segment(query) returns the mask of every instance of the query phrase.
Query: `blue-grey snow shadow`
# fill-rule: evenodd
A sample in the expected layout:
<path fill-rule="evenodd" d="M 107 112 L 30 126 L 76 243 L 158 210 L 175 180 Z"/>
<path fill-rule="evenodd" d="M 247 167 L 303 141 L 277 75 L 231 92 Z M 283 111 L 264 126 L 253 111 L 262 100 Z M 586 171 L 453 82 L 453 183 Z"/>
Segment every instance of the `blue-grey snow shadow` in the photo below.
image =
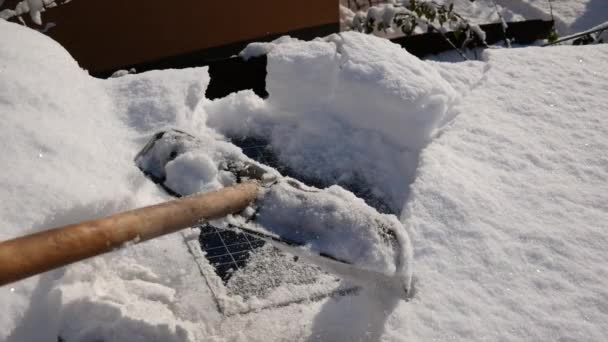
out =
<path fill-rule="evenodd" d="M 608 20 L 605 9 L 608 9 L 608 2 L 605 0 L 592 0 L 587 3 L 586 8 L 584 14 L 575 21 L 571 26 L 570 33 L 574 33 L 590 29 L 595 26 L 599 25 Z"/>
<path fill-rule="evenodd" d="M 42 275 L 30 298 L 30 304 L 19 324 L 7 338 L 6 342 L 41 341 L 55 341 L 58 336 L 54 336 L 58 325 L 58 310 L 61 299 L 58 293 L 51 293 L 51 289 L 55 281 L 63 276 L 66 270 L 62 268 L 57 270 L 48 272 Z"/>
<path fill-rule="evenodd" d="M 173 332 L 166 324 L 154 325 L 140 320 L 124 317 L 118 308 L 105 303 L 95 302 L 85 298 L 75 300 L 66 305 L 62 305 L 60 292 L 52 290 L 54 282 L 64 274 L 63 269 L 43 274 L 31 298 L 31 304 L 19 324 L 5 342 L 42 341 L 62 341 L 66 342 L 79 341 L 92 341 L 97 342 L 126 340 L 176 342 L 189 342 L 188 333 L 178 325 Z"/>
<path fill-rule="evenodd" d="M 148 133 L 164 127 L 171 127 L 183 125 L 194 126 L 192 115 L 199 103 L 203 99 L 206 86 L 206 70 L 202 69 L 192 70 L 187 71 L 177 70 L 150 71 L 140 74 L 121 77 L 108 80 L 113 98 L 122 120 L 130 127 L 141 133 Z"/>
<path fill-rule="evenodd" d="M 104 303 L 94 302 L 84 299 L 80 299 L 72 302 L 63 308 L 63 313 L 65 317 L 77 317 L 79 320 L 87 322 L 94 322 L 90 328 L 85 324 L 78 326 L 80 330 L 72 329 L 68 326 L 63 328 L 59 331 L 60 336 L 64 342 L 81 341 L 94 341 L 98 342 L 107 341 L 142 341 L 151 342 L 155 341 L 162 342 L 189 342 L 187 330 L 177 325 L 174 332 L 167 324 L 160 324 L 156 325 L 140 320 L 124 317 L 118 308 Z"/>
<path fill-rule="evenodd" d="M 310 335 L 307 340 L 308 342 L 329 341 L 379 341 L 385 330 L 386 321 L 402 299 L 392 294 L 363 289 L 358 295 L 331 298 L 326 301 L 314 320 Z"/>

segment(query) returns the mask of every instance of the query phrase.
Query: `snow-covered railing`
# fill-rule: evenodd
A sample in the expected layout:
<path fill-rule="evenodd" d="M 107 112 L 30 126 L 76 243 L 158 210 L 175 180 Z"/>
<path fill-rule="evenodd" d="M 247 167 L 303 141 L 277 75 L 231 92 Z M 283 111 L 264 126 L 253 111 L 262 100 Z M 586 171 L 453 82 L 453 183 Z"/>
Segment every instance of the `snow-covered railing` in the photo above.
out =
<path fill-rule="evenodd" d="M 431 0 L 414 0 L 399 2 L 393 0 L 376 6 L 371 6 L 365 11 L 360 11 L 356 13 L 343 13 L 342 25 L 347 29 L 392 38 L 428 33 L 438 33 L 452 49 L 456 50 L 466 60 L 466 56 L 460 49 L 475 41 L 481 45 L 485 45 L 485 32 L 477 25 L 470 22 L 465 18 L 454 11 L 454 4 L 441 4 Z M 460 47 L 444 34 L 452 31 L 457 37 L 461 36 L 465 37 Z M 340 9 L 345 12 L 349 10 Z"/>
<path fill-rule="evenodd" d="M 533 20 L 517 22 L 509 22 L 506 30 L 504 31 L 501 23 L 480 25 L 486 36 L 485 42 L 489 45 L 495 44 L 505 40 L 505 33 L 506 31 L 506 37 L 511 43 L 518 44 L 530 44 L 538 40 L 546 39 L 552 29 L 553 25 L 553 21 Z M 453 45 L 462 46 L 465 41 L 465 37 L 457 35 L 453 32 L 447 32 L 442 34 L 435 32 L 391 39 L 391 41 L 400 45 L 409 52 L 419 57 L 423 57 L 427 55 L 440 53 L 454 49 Z M 475 41 L 471 41 L 471 44 L 467 47 L 475 47 Z M 448 43 L 447 38 L 452 44 Z"/>

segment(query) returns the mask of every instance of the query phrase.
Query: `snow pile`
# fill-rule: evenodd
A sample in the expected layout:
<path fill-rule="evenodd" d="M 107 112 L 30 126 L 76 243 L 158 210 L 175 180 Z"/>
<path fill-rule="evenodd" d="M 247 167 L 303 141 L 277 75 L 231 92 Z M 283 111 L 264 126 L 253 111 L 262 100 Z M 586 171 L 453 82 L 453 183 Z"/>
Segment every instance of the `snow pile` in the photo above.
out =
<path fill-rule="evenodd" d="M 9 200 L 1 201 L 0 207 L 2 227 L 0 238 L 4 239 L 22 232 L 15 230 L 36 226 L 58 213 L 77 205 L 82 205 L 106 199 L 131 197 L 126 174 L 106 171 L 113 168 L 124 170 L 132 169 L 130 158 L 132 144 L 126 142 L 127 129 L 114 117 L 112 99 L 104 91 L 102 83 L 89 77 L 60 45 L 49 39 L 43 39 L 34 31 L 1 21 L 0 38 L 3 42 L 0 51 L 0 102 L 3 125 L 0 147 L 0 162 L 4 169 L 0 177 L 1 197 Z M 29 54 L 23 51 L 38 51 Z M 110 155 L 115 158 L 102 158 Z M 117 144 L 107 144 L 113 141 Z"/>
<path fill-rule="evenodd" d="M 301 40 L 287 36 L 282 36 L 270 42 L 256 42 L 248 44 L 238 55 L 245 60 L 256 57 L 268 54 L 273 48 L 280 44 L 295 42 L 300 42 Z"/>
<path fill-rule="evenodd" d="M 447 115 L 447 107 L 456 99 L 456 93 L 433 67 L 406 53 L 395 44 L 369 36 L 348 32 L 340 35 L 331 36 L 325 41 L 304 42 L 284 41 L 269 44 L 270 48 L 262 51 L 267 52 L 269 61 L 267 89 L 270 95 L 269 104 L 274 111 L 287 118 L 317 115 L 326 120 L 336 119 L 356 128 L 362 127 L 385 135 L 394 144 L 403 148 L 416 149 L 426 144 L 435 129 L 450 119 Z M 363 95 L 377 99 L 376 104 L 363 100 Z M 384 107 L 382 111 L 378 112 L 377 103 Z M 210 117 L 210 123 L 215 125 L 215 118 Z M 257 43 L 244 50 L 249 51 Z"/>
<path fill-rule="evenodd" d="M 195 104 L 202 98 L 208 79 L 205 70 L 157 73 L 157 77 L 128 75 L 108 82 L 89 77 L 62 47 L 48 38 L 32 30 L 0 20 L 0 113 L 3 123 L 0 136 L 0 163 L 3 169 L 0 179 L 0 219 L 2 240 L 55 226 L 94 218 L 158 201 L 163 196 L 132 163 L 134 155 L 151 133 L 167 124 L 178 126 L 178 119 L 191 113 L 188 102 Z M 114 261 L 115 255 L 108 255 L 67 268 L 72 276 L 64 278 L 65 268 L 0 288 L 0 300 L 3 310 L 0 320 L 0 340 L 17 341 L 56 340 L 61 333 L 77 341 L 67 331 L 98 331 L 106 329 L 105 333 L 100 333 L 93 339 L 112 340 L 116 330 L 145 333 L 145 328 L 156 331 L 176 332 L 166 327 L 168 320 L 159 323 L 152 317 L 144 318 L 150 312 L 159 312 L 158 308 L 141 312 L 138 319 L 127 319 L 155 297 L 146 295 L 147 287 L 141 287 L 141 296 L 128 299 L 121 289 L 126 277 L 142 279 L 136 271 L 127 275 L 116 270 L 120 264 L 128 268 L 147 267 L 159 277 L 156 282 L 176 291 L 174 301 L 167 300 L 162 305 L 173 321 L 179 322 L 183 316 L 175 312 L 192 310 L 187 302 L 179 298 L 192 295 L 192 283 L 199 281 L 198 271 L 179 236 L 170 236 L 139 247 L 133 247 L 118 254 L 123 257 L 130 256 L 132 264 Z M 213 305 L 210 298 L 197 298 L 198 305 Z M 148 115 L 162 119 L 153 124 L 143 118 Z M 80 291 L 68 285 L 74 282 L 80 283 Z M 179 267 L 166 268 L 175 262 Z M 95 327 L 91 322 L 104 322 Z M 149 290 L 158 287 L 151 283 Z"/>
<path fill-rule="evenodd" d="M 324 252 L 340 260 L 344 260 L 362 268 L 390 275 L 394 274 L 405 277 L 405 273 L 411 273 L 411 248 L 407 234 L 403 232 L 403 227 L 394 215 L 379 214 L 376 210 L 366 205 L 364 201 L 338 186 L 333 186 L 323 190 L 307 187 L 300 183 L 287 179 L 271 186 L 257 203 L 259 212 L 254 222 L 273 233 L 293 241 L 305 241 L 311 250 Z M 400 243 L 396 247 L 387 242 L 394 239 Z M 409 279 L 406 280 L 405 288 L 409 288 Z"/>
<path fill-rule="evenodd" d="M 242 163 L 248 159 L 239 148 L 226 141 L 223 137 L 205 128 L 195 137 L 184 132 L 170 130 L 157 133 L 145 148 L 136 156 L 135 161 L 140 169 L 144 170 L 152 177 L 158 181 L 162 181 L 165 186 L 177 194 L 185 196 L 200 192 L 213 191 L 236 183 L 236 176 L 228 170 L 228 164 L 238 162 Z M 268 167 L 267 173 L 274 173 Z"/>
<path fill-rule="evenodd" d="M 339 82 L 336 86 L 335 96 L 327 106 L 336 117 L 353 126 L 378 132 L 400 148 L 415 150 L 427 144 L 435 130 L 451 119 L 447 111 L 448 107 L 454 103 L 457 95 L 454 89 L 442 78 L 434 67 L 403 51 L 400 47 L 387 41 L 353 33 L 346 33 L 335 39 L 341 57 Z M 383 108 L 381 112 L 377 109 L 377 103 L 382 103 Z M 274 63 L 282 56 L 274 59 L 271 53 L 270 60 Z M 270 69 L 269 74 L 272 80 L 274 70 Z M 364 100 L 365 97 L 373 98 L 374 102 Z M 289 72 L 287 68 L 291 63 L 280 72 Z"/>
<path fill-rule="evenodd" d="M 296 172 L 325 185 L 337 183 L 351 188 L 356 187 L 365 188 L 389 211 L 396 213 L 402 206 L 407 195 L 407 188 L 414 174 L 419 150 L 427 144 L 436 131 L 452 118 L 446 109 L 457 101 L 458 94 L 441 76 L 433 66 L 421 61 L 390 42 L 361 34 L 349 32 L 328 37 L 327 41 L 301 42 L 274 45 L 268 56 L 267 89 L 270 95 L 267 101 L 257 98 L 252 92 L 241 92 L 213 102 L 205 107 L 209 126 L 228 136 L 253 136 L 268 140 L 281 161 Z"/>
<path fill-rule="evenodd" d="M 180 156 L 171 162 L 167 167 L 167 175 L 166 184 L 170 187 L 181 193 L 191 193 L 192 189 L 197 189 L 193 192 L 205 192 L 215 190 L 221 188 L 221 184 L 217 181 L 218 170 L 214 162 L 206 155 L 202 153 L 191 152 Z"/>

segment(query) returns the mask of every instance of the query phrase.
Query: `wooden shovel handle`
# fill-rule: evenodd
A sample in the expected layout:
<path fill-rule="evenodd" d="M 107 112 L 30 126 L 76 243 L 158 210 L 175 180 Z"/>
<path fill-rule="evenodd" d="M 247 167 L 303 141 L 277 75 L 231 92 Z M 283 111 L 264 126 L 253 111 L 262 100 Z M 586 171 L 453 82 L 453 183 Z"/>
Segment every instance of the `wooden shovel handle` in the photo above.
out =
<path fill-rule="evenodd" d="M 129 211 L 94 220 L 59 227 L 6 241 L 0 243 L 0 286 L 37 274 L 119 248 L 128 242 L 138 243 L 192 226 L 205 219 L 214 219 L 243 210 L 256 198 L 258 188 L 256 182 L 247 182 L 212 192 L 195 195 L 155 205 Z"/>

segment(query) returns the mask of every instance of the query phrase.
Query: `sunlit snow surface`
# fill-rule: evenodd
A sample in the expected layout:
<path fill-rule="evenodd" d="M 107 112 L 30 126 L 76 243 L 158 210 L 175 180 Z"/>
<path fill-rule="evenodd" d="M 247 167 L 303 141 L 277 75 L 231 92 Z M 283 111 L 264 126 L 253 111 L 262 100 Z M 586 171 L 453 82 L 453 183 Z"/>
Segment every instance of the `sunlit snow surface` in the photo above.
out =
<path fill-rule="evenodd" d="M 204 68 L 150 72 L 103 81 L 89 78 L 60 46 L 34 31 L 0 21 L 0 114 L 3 120 L 0 147 L 0 238 L 5 239 L 28 232 L 156 202 L 166 197 L 133 165 L 133 157 L 154 132 L 168 128 L 230 136 L 256 134 L 268 138 L 283 163 L 329 183 L 362 182 L 400 218 L 413 239 L 417 295 L 409 302 L 399 301 L 373 290 L 350 296 L 313 301 L 226 318 L 219 313 L 179 233 L 1 288 L 0 341 L 54 341 L 59 334 L 67 341 L 100 340 L 192 341 L 293 340 L 509 340 L 553 340 L 602 341 L 608 333 L 607 246 L 608 198 L 608 126 L 603 118 L 608 110 L 607 46 L 514 49 L 487 51 L 483 61 L 453 64 L 422 62 L 384 40 L 352 34 L 332 38 L 332 42 L 290 43 L 269 53 L 268 100 L 262 100 L 247 90 L 212 102 L 202 97 L 209 78 Z M 200 175 L 209 176 L 208 169 L 200 168 Z M 201 156 L 189 156 L 186 165 Z"/>

